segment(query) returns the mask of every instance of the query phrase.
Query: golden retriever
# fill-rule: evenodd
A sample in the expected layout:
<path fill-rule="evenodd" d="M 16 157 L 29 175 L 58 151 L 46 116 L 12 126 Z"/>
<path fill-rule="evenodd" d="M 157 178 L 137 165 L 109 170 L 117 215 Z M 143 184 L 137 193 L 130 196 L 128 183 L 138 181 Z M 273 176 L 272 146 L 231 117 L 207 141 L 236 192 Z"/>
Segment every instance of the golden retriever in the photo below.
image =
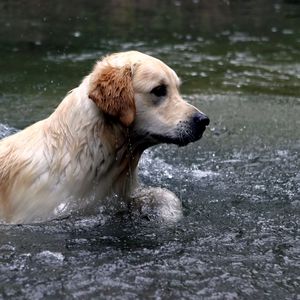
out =
<path fill-rule="evenodd" d="M 78 87 L 69 92 L 53 113 L 49 117 L 30 126 L 19 132 L 0 141 L 0 219 L 8 223 L 25 223 L 48 220 L 57 216 L 59 211 L 67 206 L 82 210 L 88 201 L 97 202 L 111 195 L 118 195 L 123 199 L 128 199 L 137 187 L 136 170 L 139 159 L 146 148 L 161 143 L 172 143 L 182 146 L 200 139 L 209 121 L 208 117 L 193 106 L 184 101 L 179 94 L 180 81 L 175 72 L 160 60 L 136 51 L 130 51 L 110 55 L 97 62 L 91 73 L 85 77 Z M 158 193 L 158 197 L 162 197 L 162 188 Z"/>

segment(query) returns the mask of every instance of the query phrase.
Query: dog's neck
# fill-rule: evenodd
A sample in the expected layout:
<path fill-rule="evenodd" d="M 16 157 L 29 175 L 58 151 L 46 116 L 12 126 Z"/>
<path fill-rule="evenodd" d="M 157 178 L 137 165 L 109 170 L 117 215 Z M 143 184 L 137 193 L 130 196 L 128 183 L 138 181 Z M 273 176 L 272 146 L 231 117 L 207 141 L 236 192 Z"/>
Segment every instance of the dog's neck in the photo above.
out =
<path fill-rule="evenodd" d="M 51 123 L 52 137 L 53 141 L 49 144 L 54 144 L 53 151 L 55 151 L 55 135 L 64 140 L 64 155 L 71 157 L 70 162 L 70 169 L 72 169 L 72 157 L 77 160 L 74 165 L 80 165 L 86 171 L 79 174 L 86 174 L 93 182 L 107 179 L 108 182 L 118 182 L 118 186 L 111 186 L 110 191 L 127 197 L 130 192 L 129 187 L 135 186 L 136 177 L 136 170 L 139 160 L 144 149 L 131 134 L 131 129 L 125 127 L 116 120 L 109 117 L 103 114 L 91 99 L 88 98 L 86 85 L 87 77 L 80 86 L 69 93 L 53 114 L 48 118 Z M 92 165 L 86 165 L 85 158 L 87 162 L 91 161 Z"/>

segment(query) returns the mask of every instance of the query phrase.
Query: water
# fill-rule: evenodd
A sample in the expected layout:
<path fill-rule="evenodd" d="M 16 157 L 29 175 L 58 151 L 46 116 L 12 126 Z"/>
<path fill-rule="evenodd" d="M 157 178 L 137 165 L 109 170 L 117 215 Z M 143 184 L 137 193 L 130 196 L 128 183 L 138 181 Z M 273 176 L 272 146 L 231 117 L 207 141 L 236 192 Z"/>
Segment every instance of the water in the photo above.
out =
<path fill-rule="evenodd" d="M 145 1 L 134 4 L 128 1 L 101 3 L 75 1 L 70 8 L 67 1 L 53 1 L 50 5 L 28 0 L 24 8 L 21 1 L 2 1 L 0 5 L 0 137 L 10 134 L 48 115 L 68 91 L 79 83 L 82 77 L 88 73 L 97 58 L 107 53 L 135 48 L 161 58 L 177 71 L 183 82 L 182 93 L 186 99 L 207 113 L 212 123 L 201 141 L 183 148 L 165 145 L 148 150 L 143 157 L 140 166 L 140 177 L 145 185 L 166 187 L 177 194 L 183 201 L 184 218 L 176 224 L 166 224 L 116 215 L 102 208 L 93 216 L 80 217 L 76 216 L 43 224 L 15 226 L 0 225 L 0 298 L 25 299 L 202 299 L 298 299 L 300 288 L 300 252 L 299 229 L 300 191 L 300 63 L 300 8 L 299 1 L 170 1 Z"/>

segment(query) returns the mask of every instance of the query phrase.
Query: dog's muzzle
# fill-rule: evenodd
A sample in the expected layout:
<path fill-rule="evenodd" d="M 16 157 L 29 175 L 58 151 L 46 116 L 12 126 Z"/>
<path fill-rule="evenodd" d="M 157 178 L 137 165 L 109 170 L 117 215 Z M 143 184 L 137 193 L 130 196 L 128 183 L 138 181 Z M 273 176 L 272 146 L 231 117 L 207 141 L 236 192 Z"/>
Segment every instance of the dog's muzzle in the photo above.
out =
<path fill-rule="evenodd" d="M 209 118 L 205 115 L 202 113 L 198 112 L 192 116 L 191 126 L 192 130 L 192 135 L 197 139 L 201 138 L 202 135 L 206 128 L 206 126 L 208 126 L 210 122 Z"/>
<path fill-rule="evenodd" d="M 175 144 L 179 146 L 184 146 L 192 142 L 199 140 L 202 136 L 207 126 L 209 125 L 210 121 L 208 117 L 202 113 L 198 112 L 193 115 L 187 120 L 179 122 L 176 127 L 172 135 L 151 134 L 152 138 L 161 143 L 170 143 Z"/>
<path fill-rule="evenodd" d="M 178 138 L 175 144 L 179 145 L 180 146 L 184 146 L 191 142 L 195 142 L 201 138 L 206 128 L 206 126 L 208 126 L 210 122 L 209 118 L 205 115 L 203 113 L 197 112 L 188 121 L 182 122 L 178 129 L 177 134 L 178 134 Z"/>

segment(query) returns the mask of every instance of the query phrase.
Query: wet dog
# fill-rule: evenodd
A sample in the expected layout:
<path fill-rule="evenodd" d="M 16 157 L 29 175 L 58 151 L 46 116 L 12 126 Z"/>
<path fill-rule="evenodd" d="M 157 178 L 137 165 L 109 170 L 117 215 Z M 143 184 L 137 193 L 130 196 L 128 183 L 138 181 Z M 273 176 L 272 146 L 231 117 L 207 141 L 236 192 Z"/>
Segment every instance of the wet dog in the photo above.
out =
<path fill-rule="evenodd" d="M 38 122 L 15 134 L 0 141 L 0 217 L 7 223 L 26 223 L 46 220 L 56 217 L 59 210 L 69 206 L 81 210 L 87 202 L 100 201 L 112 194 L 118 195 L 123 199 L 129 199 L 137 188 L 136 168 L 141 155 L 146 148 L 161 143 L 170 143 L 182 146 L 200 139 L 209 121 L 208 117 L 193 106 L 184 101 L 179 94 L 180 81 L 175 72 L 160 60 L 136 51 L 130 51 L 107 56 L 97 63 L 92 71 L 78 87 L 69 92 L 57 108 L 48 118 Z M 153 196 L 162 200 L 164 192 L 167 200 L 173 197 L 175 207 L 180 215 L 180 202 L 172 193 L 162 189 L 152 190 Z"/>

